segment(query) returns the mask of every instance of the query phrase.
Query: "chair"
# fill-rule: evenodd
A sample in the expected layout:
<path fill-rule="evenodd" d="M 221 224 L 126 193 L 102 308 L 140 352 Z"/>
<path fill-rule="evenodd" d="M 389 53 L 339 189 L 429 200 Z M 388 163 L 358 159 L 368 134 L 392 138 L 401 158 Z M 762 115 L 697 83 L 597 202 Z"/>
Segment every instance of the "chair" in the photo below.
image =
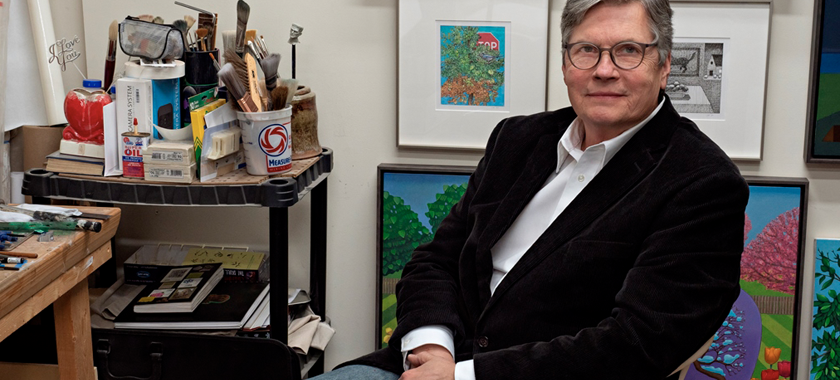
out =
<path fill-rule="evenodd" d="M 691 365 L 704 354 L 708 351 L 708 349 L 714 341 L 714 336 L 712 336 L 703 346 L 684 362 L 675 370 L 669 375 L 669 377 L 679 372 L 679 376 L 678 380 L 684 380 Z"/>

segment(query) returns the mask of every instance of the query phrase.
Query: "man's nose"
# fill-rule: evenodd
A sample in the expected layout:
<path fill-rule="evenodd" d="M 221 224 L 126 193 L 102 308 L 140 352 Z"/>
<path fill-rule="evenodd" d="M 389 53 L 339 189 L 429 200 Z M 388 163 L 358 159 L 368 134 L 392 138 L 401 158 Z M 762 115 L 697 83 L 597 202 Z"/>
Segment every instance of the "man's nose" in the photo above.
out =
<path fill-rule="evenodd" d="M 612 58 L 609 50 L 603 50 L 599 61 L 595 68 L 595 73 L 596 77 L 603 78 L 609 78 L 617 76 L 617 68 L 612 60 Z"/>

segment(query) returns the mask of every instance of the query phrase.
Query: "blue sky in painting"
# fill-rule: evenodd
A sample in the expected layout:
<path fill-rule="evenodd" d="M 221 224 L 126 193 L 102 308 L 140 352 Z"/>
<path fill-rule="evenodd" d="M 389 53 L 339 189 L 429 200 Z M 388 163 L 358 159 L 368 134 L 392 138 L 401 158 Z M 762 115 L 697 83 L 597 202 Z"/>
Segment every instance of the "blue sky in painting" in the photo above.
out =
<path fill-rule="evenodd" d="M 767 224 L 784 212 L 799 206 L 801 189 L 797 187 L 752 186 L 750 186 L 750 196 L 746 211 L 752 223 L 752 230 L 748 233 L 748 237 L 745 246 L 760 233 Z"/>
<path fill-rule="evenodd" d="M 449 185 L 466 183 L 469 179 L 469 175 L 449 174 L 431 174 L 409 173 L 383 173 L 383 190 L 392 195 L 398 196 L 404 200 L 418 216 L 419 221 L 424 224 L 426 228 L 431 229 L 428 217 L 424 215 L 428 210 L 427 203 L 432 203 L 436 200 L 435 195 L 443 192 L 444 185 Z"/>

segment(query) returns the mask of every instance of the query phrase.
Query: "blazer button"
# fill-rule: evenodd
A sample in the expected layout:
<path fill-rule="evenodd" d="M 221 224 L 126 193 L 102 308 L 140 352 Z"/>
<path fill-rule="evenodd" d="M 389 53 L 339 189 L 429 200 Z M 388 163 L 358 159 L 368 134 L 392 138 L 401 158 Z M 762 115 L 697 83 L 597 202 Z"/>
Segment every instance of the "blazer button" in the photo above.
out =
<path fill-rule="evenodd" d="M 489 345 L 489 340 L 486 336 L 482 336 L 477 338 L 477 342 L 479 347 L 483 348 L 487 348 Z"/>

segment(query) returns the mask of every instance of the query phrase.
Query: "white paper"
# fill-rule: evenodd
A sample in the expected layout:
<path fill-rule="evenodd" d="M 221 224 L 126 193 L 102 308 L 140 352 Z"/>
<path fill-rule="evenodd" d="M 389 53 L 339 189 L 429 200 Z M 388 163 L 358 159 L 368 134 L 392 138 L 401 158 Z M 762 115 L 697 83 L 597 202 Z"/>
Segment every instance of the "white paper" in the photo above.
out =
<path fill-rule="evenodd" d="M 44 100 L 32 34 L 27 1 L 15 1 L 9 3 L 10 18 L 9 16 L 7 54 L 4 61 L 7 65 L 5 95 L 5 130 L 9 131 L 24 125 L 47 125 L 47 117 L 44 106 Z"/>
<path fill-rule="evenodd" d="M 117 129 L 116 112 L 116 102 L 113 102 L 103 107 L 104 137 L 105 161 L 105 165 L 104 176 L 119 176 L 123 174 L 120 162 L 121 155 L 120 148 L 120 134 Z"/>

